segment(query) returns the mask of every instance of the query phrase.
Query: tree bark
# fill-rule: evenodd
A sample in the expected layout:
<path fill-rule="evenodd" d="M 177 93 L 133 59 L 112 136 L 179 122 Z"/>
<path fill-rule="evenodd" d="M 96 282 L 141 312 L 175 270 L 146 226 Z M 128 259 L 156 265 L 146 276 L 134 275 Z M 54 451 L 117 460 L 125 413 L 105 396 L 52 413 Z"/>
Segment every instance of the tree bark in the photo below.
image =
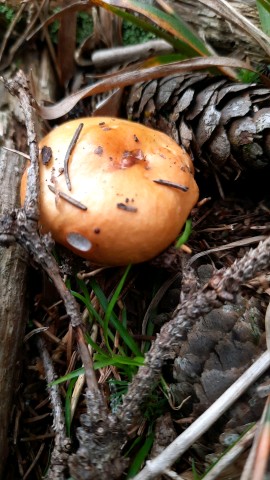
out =
<path fill-rule="evenodd" d="M 0 479 L 4 479 L 4 470 L 5 462 L 8 452 L 8 430 L 13 404 L 14 392 L 17 386 L 18 374 L 18 359 L 22 344 L 26 321 L 26 289 L 27 255 L 17 244 L 8 248 L 0 247 L 0 400 L 1 404 L 0 413 Z M 21 173 L 24 161 L 15 154 L 0 148 L 0 178 L 1 192 L 0 215 L 6 212 L 10 212 L 19 205 L 19 197 L 18 193 Z M 21 114 L 19 110 L 15 105 L 15 100 L 5 91 L 4 86 L 0 82 L 0 138 L 1 144 L 9 148 L 18 148 L 17 140 L 15 145 L 14 138 L 18 136 L 18 130 L 23 133 L 19 123 Z M 19 142 L 22 146 L 23 135 L 21 135 Z"/>
<path fill-rule="evenodd" d="M 253 61 L 260 62 L 264 60 L 265 54 L 259 45 L 247 34 L 238 27 L 225 20 L 211 9 L 205 6 L 196 0 L 173 0 L 172 3 L 176 11 L 193 29 L 197 34 L 207 42 L 216 50 L 218 54 L 235 58 L 244 59 L 246 58 Z M 260 22 L 255 0 L 229 0 L 228 3 L 235 8 L 258 28 L 260 28 Z"/>

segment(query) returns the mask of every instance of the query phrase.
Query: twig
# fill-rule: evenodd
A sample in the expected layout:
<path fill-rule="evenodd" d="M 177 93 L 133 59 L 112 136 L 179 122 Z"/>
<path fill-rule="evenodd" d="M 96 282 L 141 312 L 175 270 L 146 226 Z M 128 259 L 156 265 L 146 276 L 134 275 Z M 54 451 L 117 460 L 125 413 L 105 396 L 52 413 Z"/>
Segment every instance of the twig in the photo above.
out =
<path fill-rule="evenodd" d="M 228 243 L 228 244 L 223 245 L 200 252 L 192 256 L 188 262 L 188 266 L 190 266 L 196 261 L 200 258 L 211 253 L 213 253 L 227 250 L 235 248 L 242 246 L 246 246 L 251 244 L 254 243 L 258 243 L 268 237 L 262 235 L 258 235 L 256 236 L 247 238 Z"/>
<path fill-rule="evenodd" d="M 13 79 L 6 81 L 3 77 L 4 84 L 10 94 L 18 97 L 25 116 L 25 122 L 29 147 L 29 154 L 31 161 L 28 171 L 28 176 L 25 200 L 24 208 L 27 218 L 37 222 L 39 215 L 39 165 L 38 160 L 39 154 L 37 136 L 35 129 L 34 118 L 34 114 L 32 106 L 32 101 L 27 80 L 23 72 L 19 71 Z"/>
<path fill-rule="evenodd" d="M 189 427 L 170 444 L 159 456 L 152 460 L 147 462 L 144 468 L 133 480 L 148 480 L 155 479 L 174 463 L 193 443 L 205 433 L 214 422 L 218 420 L 223 413 L 231 406 L 240 395 L 270 367 L 270 352 L 267 351 L 257 359 L 251 367 L 230 387 Z"/>
<path fill-rule="evenodd" d="M 255 435 L 257 430 L 257 423 L 251 427 L 234 446 L 218 460 L 218 461 L 204 477 L 204 480 L 212 480 L 220 478 L 222 472 L 228 467 L 233 464 L 240 455 L 250 446 Z"/>
<path fill-rule="evenodd" d="M 90 62 L 87 60 L 82 62 L 87 62 L 88 65 L 93 64 L 97 68 L 107 67 L 111 65 L 116 65 L 116 63 L 123 64 L 126 62 L 136 61 L 139 59 L 147 58 L 148 56 L 160 53 L 168 52 L 172 52 L 173 50 L 172 46 L 167 42 L 163 40 L 158 39 L 149 41 L 142 44 L 131 45 L 122 47 L 116 47 L 97 50 L 92 54 Z M 80 51 L 76 52 L 75 57 L 79 64 L 81 64 L 82 60 L 79 56 Z"/>
<path fill-rule="evenodd" d="M 42 443 L 33 461 L 30 466 L 26 472 L 23 477 L 23 480 L 26 480 L 29 476 L 31 472 L 36 465 L 45 447 L 45 443 Z"/>
<path fill-rule="evenodd" d="M 72 151 L 75 146 L 80 134 L 82 129 L 84 125 L 83 123 L 80 123 L 75 132 L 69 145 L 65 155 L 64 162 L 64 173 L 67 186 L 68 190 L 71 190 L 71 185 L 68 168 L 68 165 L 70 157 Z"/>
<path fill-rule="evenodd" d="M 71 399 L 70 413 L 71 419 L 73 418 L 77 405 L 83 389 L 85 382 L 85 374 L 81 374 L 77 379 L 74 387 Z M 91 337 L 94 342 L 96 342 L 98 332 L 98 328 L 96 324 L 94 324 L 92 328 Z M 91 357 L 93 354 L 93 350 L 92 348 L 89 344 L 88 347 Z"/>
<path fill-rule="evenodd" d="M 179 184 L 167 180 L 159 179 L 155 179 L 152 181 L 158 184 L 170 187 L 181 190 L 181 191 L 186 192 L 189 190 L 189 187 Z"/>
<path fill-rule="evenodd" d="M 268 397 L 265 405 L 263 413 L 259 422 L 254 441 L 243 470 L 241 476 L 240 480 L 263 480 L 265 477 L 267 464 L 269 460 L 269 412 L 270 398 Z"/>
<path fill-rule="evenodd" d="M 172 479 L 173 480 L 184 480 L 183 477 L 182 477 L 175 472 L 171 470 L 167 469 L 164 472 L 164 473 L 167 477 Z"/>
<path fill-rule="evenodd" d="M 270 351 L 270 300 L 266 309 L 265 318 L 265 324 L 266 340 L 266 344 L 269 351 Z"/>
<path fill-rule="evenodd" d="M 55 187 L 51 186 L 53 185 L 48 185 L 49 190 L 53 193 L 58 195 L 59 197 L 76 207 L 82 210 L 87 210 L 87 207 L 77 200 L 71 197 L 63 192 L 59 191 L 56 191 Z"/>
<path fill-rule="evenodd" d="M 38 10 L 37 10 L 32 18 L 31 18 L 29 14 L 30 20 L 27 25 L 25 31 L 20 34 L 15 42 L 8 51 L 8 55 L 6 60 L 1 66 L 1 70 L 3 70 L 8 66 L 9 66 L 12 61 L 15 54 L 24 42 L 28 35 L 32 27 L 35 23 L 38 17 L 40 12 L 43 8 L 46 1 L 47 0 L 42 0 L 40 4 L 38 6 Z M 16 17 L 16 21 L 21 17 L 17 13 Z M 28 11 L 32 12 L 29 8 Z M 22 13 L 21 10 L 20 8 L 20 13 Z"/>
<path fill-rule="evenodd" d="M 49 471 L 47 475 L 47 479 L 60 480 L 65 478 L 64 473 L 67 468 L 67 463 L 71 444 L 70 439 L 66 436 L 65 427 L 65 421 L 62 408 L 62 404 L 60 394 L 59 385 L 50 385 L 56 379 L 56 375 L 54 371 L 53 365 L 46 347 L 44 340 L 40 337 L 39 337 L 37 342 L 39 351 L 43 364 L 46 376 L 48 390 L 51 402 L 54 422 L 54 428 L 56 432 L 55 436 L 54 449 L 52 455 L 51 463 Z"/>
<path fill-rule="evenodd" d="M 5 50 L 6 46 L 11 34 L 12 33 L 17 22 L 22 16 L 23 11 L 26 5 L 27 4 L 23 3 L 18 10 L 15 15 L 9 26 L 4 35 L 0 49 L 0 62 L 1 62 L 3 54 Z"/>
<path fill-rule="evenodd" d="M 14 153 L 16 153 L 16 154 L 21 156 L 27 159 L 28 160 L 30 160 L 30 156 L 26 154 L 15 149 L 10 148 L 3 146 L 1 146 L 1 148 L 7 151 Z"/>

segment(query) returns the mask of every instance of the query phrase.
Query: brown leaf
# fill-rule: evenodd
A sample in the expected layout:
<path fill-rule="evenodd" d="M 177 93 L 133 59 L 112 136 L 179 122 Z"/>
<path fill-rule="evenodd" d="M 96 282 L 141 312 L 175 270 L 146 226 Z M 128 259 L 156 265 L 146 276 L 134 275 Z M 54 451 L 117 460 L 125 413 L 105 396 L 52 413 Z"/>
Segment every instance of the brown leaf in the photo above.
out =
<path fill-rule="evenodd" d="M 75 67 L 74 55 L 76 46 L 76 29 L 77 19 L 75 11 L 68 11 L 63 13 L 62 12 L 58 36 L 58 64 L 60 71 L 60 79 L 62 86 L 67 86 L 68 82 L 72 77 L 74 73 Z"/>
<path fill-rule="evenodd" d="M 165 77 L 172 74 L 188 71 L 194 71 L 215 66 L 227 66 L 239 68 L 253 69 L 246 63 L 235 59 L 224 57 L 211 57 L 203 58 L 199 57 L 194 59 L 178 62 L 171 64 L 160 65 L 155 67 L 112 75 L 110 78 L 107 78 L 96 83 L 95 85 L 86 87 L 69 96 L 53 106 L 45 106 L 37 105 L 38 112 L 43 118 L 52 120 L 53 119 L 58 118 L 66 114 L 81 100 L 85 97 L 111 90 L 117 87 L 123 87 L 129 85 L 133 85 L 139 82 L 157 78 Z"/>

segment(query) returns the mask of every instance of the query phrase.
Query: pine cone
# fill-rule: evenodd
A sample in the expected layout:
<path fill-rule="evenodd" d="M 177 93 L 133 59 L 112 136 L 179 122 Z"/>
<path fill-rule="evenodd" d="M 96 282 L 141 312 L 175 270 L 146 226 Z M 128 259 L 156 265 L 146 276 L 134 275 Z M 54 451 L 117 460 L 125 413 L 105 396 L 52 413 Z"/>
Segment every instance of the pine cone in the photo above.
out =
<path fill-rule="evenodd" d="M 192 72 L 184 75 L 176 75 L 161 79 L 138 84 L 131 88 L 127 103 L 127 114 L 130 119 L 136 120 L 165 132 L 173 138 L 195 157 L 195 165 L 205 173 L 210 170 L 221 174 L 228 179 L 236 179 L 243 172 L 262 168 L 270 164 L 270 112 L 269 103 L 270 89 L 261 85 L 251 84 L 233 83 L 224 77 Z"/>

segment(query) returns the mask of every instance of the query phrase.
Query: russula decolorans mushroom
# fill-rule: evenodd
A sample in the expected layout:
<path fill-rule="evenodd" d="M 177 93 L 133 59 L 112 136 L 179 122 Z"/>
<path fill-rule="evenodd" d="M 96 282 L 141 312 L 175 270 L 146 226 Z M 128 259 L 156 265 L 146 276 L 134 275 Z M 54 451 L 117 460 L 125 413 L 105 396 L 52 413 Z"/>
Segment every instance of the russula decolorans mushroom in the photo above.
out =
<path fill-rule="evenodd" d="M 79 255 L 97 264 L 106 265 L 122 265 L 141 262 L 151 259 L 161 252 L 175 240 L 198 198 L 198 188 L 193 175 L 193 164 L 188 154 L 173 140 L 165 134 L 136 123 L 116 118 L 102 117 L 94 117 L 70 121 L 52 130 L 40 143 L 40 227 L 42 233 L 50 231 L 54 239 Z M 25 194 L 27 173 L 22 178 L 21 199 L 23 204 Z"/>

